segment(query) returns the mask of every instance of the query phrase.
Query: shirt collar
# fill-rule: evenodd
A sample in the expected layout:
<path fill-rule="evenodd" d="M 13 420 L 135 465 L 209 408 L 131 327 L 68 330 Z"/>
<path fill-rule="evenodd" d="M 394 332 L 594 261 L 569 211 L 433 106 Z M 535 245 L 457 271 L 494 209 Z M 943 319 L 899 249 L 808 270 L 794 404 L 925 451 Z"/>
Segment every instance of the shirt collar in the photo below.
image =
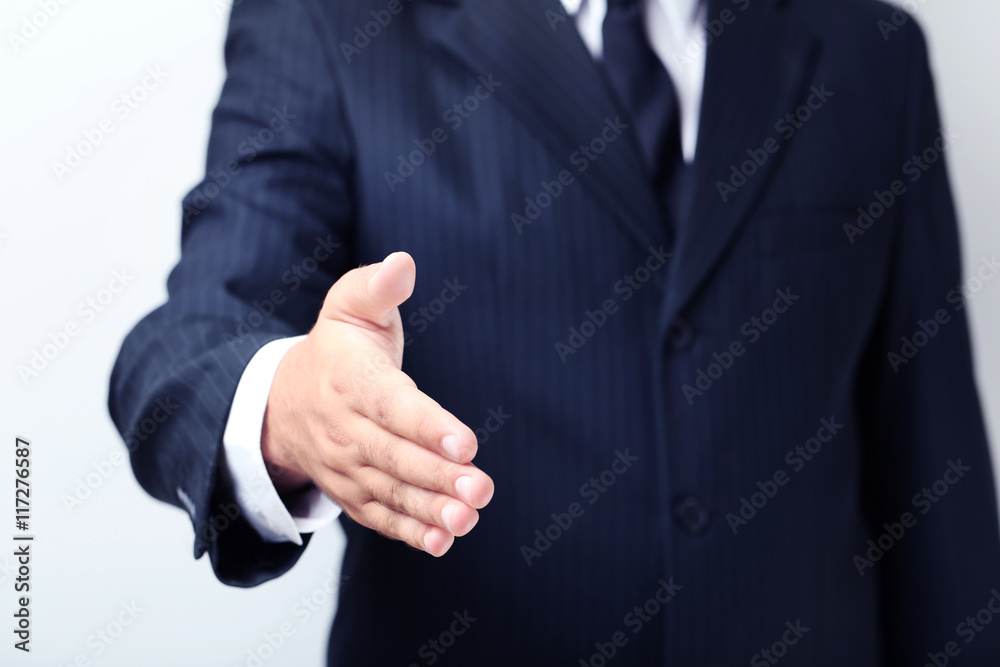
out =
<path fill-rule="evenodd" d="M 680 16 L 686 17 L 689 26 L 695 24 L 699 14 L 700 5 L 706 0 L 646 0 L 650 2 L 658 2 L 667 12 L 668 16 L 673 15 L 673 12 L 678 12 Z M 576 16 L 586 4 L 592 0 L 561 0 L 561 4 L 569 16 Z"/>

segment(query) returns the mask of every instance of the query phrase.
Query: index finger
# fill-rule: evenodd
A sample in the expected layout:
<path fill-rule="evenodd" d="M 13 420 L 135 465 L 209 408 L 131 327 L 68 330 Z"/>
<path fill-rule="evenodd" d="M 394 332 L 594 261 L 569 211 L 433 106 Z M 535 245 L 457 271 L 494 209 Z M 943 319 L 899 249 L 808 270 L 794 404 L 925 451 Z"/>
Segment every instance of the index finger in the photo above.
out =
<path fill-rule="evenodd" d="M 386 430 L 400 437 L 418 444 L 457 463 L 469 463 L 478 452 L 478 442 L 473 431 L 434 400 L 418 389 L 410 377 L 401 371 L 387 367 L 377 380 L 362 388 L 354 409 L 364 415 Z"/>

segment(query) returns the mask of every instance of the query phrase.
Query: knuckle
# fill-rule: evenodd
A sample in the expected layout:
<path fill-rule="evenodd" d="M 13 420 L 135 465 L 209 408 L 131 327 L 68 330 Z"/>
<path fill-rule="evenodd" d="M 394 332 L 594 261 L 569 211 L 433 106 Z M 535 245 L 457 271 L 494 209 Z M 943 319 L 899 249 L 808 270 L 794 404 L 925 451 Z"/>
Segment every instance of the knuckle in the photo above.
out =
<path fill-rule="evenodd" d="M 364 506 L 367 499 L 364 494 L 358 493 L 349 493 L 339 494 L 334 500 L 351 518 L 357 521 L 359 514 L 363 515 Z"/>
<path fill-rule="evenodd" d="M 375 441 L 370 447 L 375 457 L 374 463 L 378 468 L 391 475 L 395 476 L 397 473 L 397 462 L 396 451 L 391 441 L 387 440 Z"/>
<path fill-rule="evenodd" d="M 404 491 L 405 483 L 398 479 L 394 479 L 390 486 L 387 499 L 394 508 L 404 508 L 405 504 Z"/>
<path fill-rule="evenodd" d="M 387 537 L 398 540 L 402 538 L 399 533 L 400 516 L 394 512 L 390 511 L 385 514 L 380 532 Z"/>
<path fill-rule="evenodd" d="M 365 509 L 363 504 L 359 505 L 355 505 L 343 504 L 342 508 L 349 518 L 360 525 L 371 527 L 371 520 L 367 517 Z"/>
<path fill-rule="evenodd" d="M 438 460 L 434 465 L 430 473 L 430 481 L 434 489 L 450 492 L 451 487 L 451 483 L 454 467 L 444 460 Z"/>
<path fill-rule="evenodd" d="M 371 466 L 390 474 L 395 474 L 395 453 L 390 443 L 381 439 L 378 435 L 366 434 L 355 439 L 355 443 L 362 460 Z"/>
<path fill-rule="evenodd" d="M 361 523 L 380 534 L 386 536 L 389 529 L 389 516 L 385 511 L 385 509 L 377 499 L 371 498 L 363 503 L 360 509 Z"/>
<path fill-rule="evenodd" d="M 357 269 L 351 269 L 343 274 L 331 284 L 327 291 L 325 298 L 326 301 L 333 301 L 340 298 L 339 293 L 343 288 L 344 284 L 346 283 L 345 278 L 350 275 L 351 272 Z"/>
<path fill-rule="evenodd" d="M 401 391 L 405 391 L 412 390 L 417 388 L 415 381 L 407 374 L 401 371 L 394 374 L 394 381 L 398 382 Z M 402 347 L 406 347 L 404 343 Z"/>
<path fill-rule="evenodd" d="M 405 540 L 408 545 L 412 548 L 419 551 L 426 551 L 423 541 L 423 535 L 417 532 L 412 533 L 414 534 L 408 536 Z"/>
<path fill-rule="evenodd" d="M 404 509 L 404 489 L 405 483 L 397 479 L 393 479 L 389 484 L 380 486 L 372 490 L 372 494 L 376 501 L 380 504 L 394 511 L 398 511 Z"/>
<path fill-rule="evenodd" d="M 392 407 L 394 395 L 393 391 L 388 388 L 378 393 L 373 400 L 371 417 L 381 426 L 386 426 L 392 414 Z"/>
<path fill-rule="evenodd" d="M 365 396 L 365 403 L 368 409 L 368 416 L 381 426 L 386 427 L 394 418 L 405 404 L 406 393 L 409 388 L 405 383 L 400 381 L 405 375 L 401 373 L 395 373 L 390 377 L 384 379 L 368 389 Z M 386 362 L 387 367 L 390 362 Z"/>
<path fill-rule="evenodd" d="M 421 443 L 428 443 L 436 445 L 435 438 L 433 412 L 422 410 L 415 413 L 413 424 L 417 436 Z"/>
<path fill-rule="evenodd" d="M 318 456 L 319 463 L 331 470 L 342 473 L 346 471 L 352 457 L 346 456 L 346 447 L 349 442 L 345 433 L 343 433 L 339 427 L 328 427 L 328 441 L 321 446 Z"/>
<path fill-rule="evenodd" d="M 360 525 L 375 529 L 378 518 L 376 510 L 377 504 L 367 494 L 361 493 L 350 495 L 351 500 L 346 500 L 341 506 L 343 510 L 352 520 Z"/>
<path fill-rule="evenodd" d="M 338 446 L 342 446 L 351 441 L 343 425 L 342 420 L 328 420 L 324 425 L 324 429 L 327 440 L 331 443 Z"/>
<path fill-rule="evenodd" d="M 411 526 L 406 523 L 403 516 L 386 508 L 377 500 L 370 500 L 364 505 L 369 509 L 364 513 L 368 516 L 363 523 L 383 537 L 397 541 L 401 541 L 418 550 L 423 550 L 423 540 L 421 532 L 417 527 Z"/>

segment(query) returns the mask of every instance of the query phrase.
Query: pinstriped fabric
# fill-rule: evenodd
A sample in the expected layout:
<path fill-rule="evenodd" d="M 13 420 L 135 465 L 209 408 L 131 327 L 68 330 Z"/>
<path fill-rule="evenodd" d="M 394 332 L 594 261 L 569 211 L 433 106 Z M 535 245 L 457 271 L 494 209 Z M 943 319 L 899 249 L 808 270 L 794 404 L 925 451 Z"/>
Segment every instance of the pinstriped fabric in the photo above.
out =
<path fill-rule="evenodd" d="M 783 664 L 913 665 L 954 637 L 955 623 L 987 601 L 1000 563 L 989 463 L 970 368 L 966 326 L 960 312 L 897 374 L 884 356 L 938 307 L 960 274 L 945 170 L 930 170 L 902 201 L 852 244 L 843 231 L 876 190 L 895 179 L 907 153 L 933 141 L 937 119 L 919 32 L 884 43 L 871 27 L 889 11 L 871 2 L 753 3 L 711 46 L 689 219 L 668 263 L 660 257 L 666 234 L 629 130 L 607 123 L 617 113 L 586 51 L 567 23 L 548 23 L 556 2 L 402 0 L 391 15 L 383 1 L 245 0 L 234 8 L 227 53 L 229 77 L 215 113 L 205 181 L 186 198 L 183 256 L 170 278 L 170 299 L 128 336 L 112 379 L 111 413 L 124 432 L 168 393 L 184 407 L 131 454 L 138 479 L 153 495 L 180 506 L 178 487 L 195 503 L 196 555 L 207 549 L 220 580 L 247 586 L 281 575 L 302 551 L 262 543 L 242 521 L 213 537 L 204 524 L 232 495 L 214 476 L 219 442 L 239 373 L 267 340 L 308 331 L 329 285 L 348 268 L 406 249 L 419 267 L 415 294 L 401 309 L 408 339 L 403 366 L 421 388 L 480 434 L 479 464 L 498 486 L 478 526 L 442 559 L 432 559 L 342 519 L 349 538 L 329 665 L 758 665 L 792 627 L 809 629 L 780 648 Z M 855 558 L 958 458 L 972 469 L 877 563 L 859 573 Z M 824 84 L 834 94 L 788 137 L 778 123 Z M 993 665 L 997 638 L 984 633 L 962 652 L 970 665 Z M 317 246 L 341 244 L 306 276 L 293 271 Z M 251 315 L 276 289 L 284 300 L 269 317 Z M 770 137 L 779 145 L 763 163 L 744 168 Z M 459 636 L 446 637 L 457 617 L 474 618 Z M 709 17 L 729 6 L 712 1 Z"/>

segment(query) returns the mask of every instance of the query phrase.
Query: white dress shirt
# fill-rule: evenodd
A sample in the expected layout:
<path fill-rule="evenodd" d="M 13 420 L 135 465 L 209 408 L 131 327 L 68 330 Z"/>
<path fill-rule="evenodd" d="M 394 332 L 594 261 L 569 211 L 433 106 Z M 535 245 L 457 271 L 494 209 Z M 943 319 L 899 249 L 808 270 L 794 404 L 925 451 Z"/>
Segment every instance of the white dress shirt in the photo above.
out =
<path fill-rule="evenodd" d="M 272 341 L 260 349 L 253 357 L 241 376 L 223 437 L 223 467 L 232 482 L 237 502 L 243 514 L 265 541 L 302 543 L 301 534 L 313 532 L 335 520 L 342 510 L 316 487 L 301 496 L 294 507 L 285 507 L 268 475 L 261 450 L 261 430 L 271 384 L 278 366 L 285 353 L 303 336 Z M 681 122 L 681 144 L 685 161 L 689 163 L 694 159 L 698 131 L 705 64 L 706 32 L 704 25 L 705 3 L 698 0 L 643 0 L 646 32 L 652 47 L 672 78 L 679 99 Z M 561 0 L 568 16 L 572 17 L 584 43 L 597 61 L 602 58 L 602 29 L 607 0 Z"/>

